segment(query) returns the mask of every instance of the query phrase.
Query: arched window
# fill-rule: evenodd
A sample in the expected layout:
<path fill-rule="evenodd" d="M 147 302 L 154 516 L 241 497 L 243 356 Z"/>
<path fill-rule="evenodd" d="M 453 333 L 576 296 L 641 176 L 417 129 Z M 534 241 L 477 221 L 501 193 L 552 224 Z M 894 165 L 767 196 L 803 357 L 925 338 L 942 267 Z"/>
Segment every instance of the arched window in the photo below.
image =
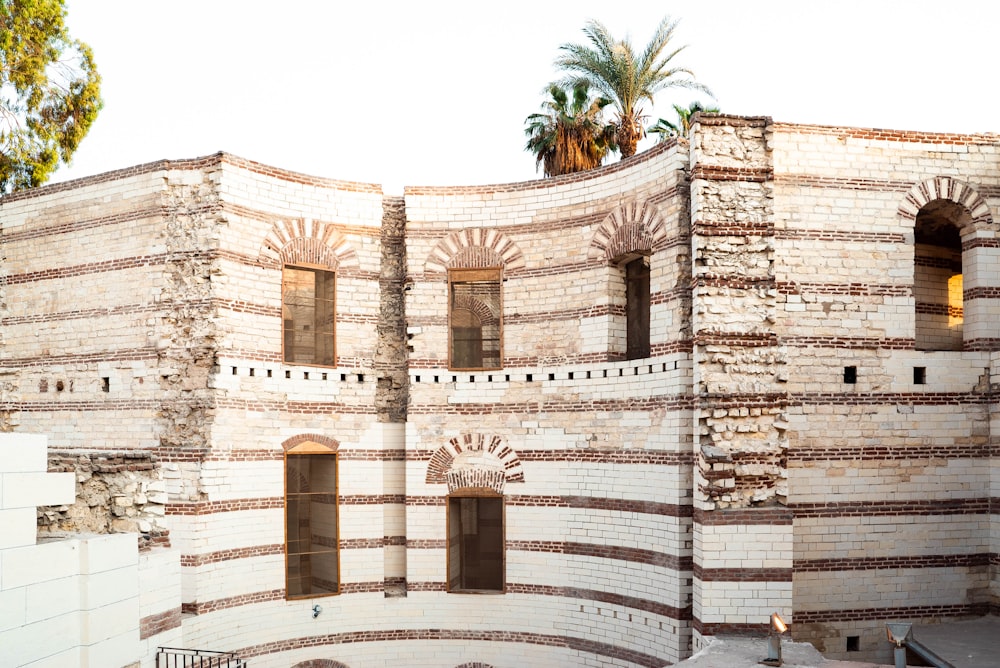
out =
<path fill-rule="evenodd" d="M 336 450 L 328 445 L 308 440 L 295 445 L 285 451 L 285 505 L 286 597 L 290 599 L 331 595 L 339 593 L 338 478 Z"/>
<path fill-rule="evenodd" d="M 962 246 L 959 229 L 970 216 L 961 205 L 947 200 L 934 200 L 923 206 L 916 216 L 915 225 L 914 269 L 915 343 L 917 349 L 933 351 L 962 350 L 964 316 Z"/>

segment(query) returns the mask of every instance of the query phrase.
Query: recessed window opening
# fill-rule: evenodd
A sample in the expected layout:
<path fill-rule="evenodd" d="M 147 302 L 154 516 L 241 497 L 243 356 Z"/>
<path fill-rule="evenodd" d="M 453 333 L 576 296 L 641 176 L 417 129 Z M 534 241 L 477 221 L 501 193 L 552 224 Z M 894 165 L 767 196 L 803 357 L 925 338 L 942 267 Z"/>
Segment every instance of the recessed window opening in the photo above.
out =
<path fill-rule="evenodd" d="M 286 363 L 304 364 L 320 366 L 335 366 L 335 335 L 334 326 L 336 278 L 335 272 L 311 267 L 284 266 L 282 279 L 283 319 L 283 358 Z"/>
<path fill-rule="evenodd" d="M 286 558 L 286 597 L 291 599 L 339 594 L 338 512 L 337 457 L 335 451 L 318 443 L 304 442 L 285 453 L 285 536 Z"/>
<path fill-rule="evenodd" d="M 935 200 L 924 206 L 917 215 L 915 223 L 914 274 L 915 342 L 917 350 L 939 351 L 962 350 L 964 317 L 963 288 L 963 260 L 960 230 L 970 222 L 971 216 L 965 208 L 949 200 Z"/>
<path fill-rule="evenodd" d="M 860 651 L 860 636 L 846 636 L 846 651 L 851 652 L 855 652 Z"/>
<path fill-rule="evenodd" d="M 646 358 L 650 355 L 650 275 L 649 258 L 644 256 L 629 261 L 625 266 L 626 300 L 626 358 L 630 360 Z"/>
<path fill-rule="evenodd" d="M 926 367 L 913 367 L 913 384 L 926 384 Z"/>
<path fill-rule="evenodd" d="M 456 370 L 474 369 L 479 370 L 501 369 L 502 326 L 501 269 L 497 267 L 486 269 L 449 269 L 449 367 Z"/>
<path fill-rule="evenodd" d="M 448 540 L 448 588 L 450 592 L 482 593 L 503 591 L 505 578 L 504 555 L 504 517 L 503 498 L 490 490 L 469 490 L 448 496 L 447 524 Z"/>
<path fill-rule="evenodd" d="M 843 382 L 847 384 L 856 384 L 857 380 L 857 366 L 845 366 L 843 372 Z"/>

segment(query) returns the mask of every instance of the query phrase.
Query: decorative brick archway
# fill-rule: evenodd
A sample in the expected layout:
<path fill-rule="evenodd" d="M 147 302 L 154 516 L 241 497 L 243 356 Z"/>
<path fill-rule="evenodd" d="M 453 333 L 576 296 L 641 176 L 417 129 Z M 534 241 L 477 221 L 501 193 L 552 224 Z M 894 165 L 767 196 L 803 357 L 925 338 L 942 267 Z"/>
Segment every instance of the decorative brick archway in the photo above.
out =
<path fill-rule="evenodd" d="M 426 259 L 424 269 L 425 273 L 444 273 L 447 269 L 468 268 L 481 268 L 502 266 L 506 275 L 524 268 L 525 263 L 523 254 L 517 245 L 501 232 L 490 229 L 475 228 L 452 233 L 437 244 Z"/>
<path fill-rule="evenodd" d="M 899 215 L 910 222 L 914 222 L 918 214 L 924 206 L 936 200 L 945 200 L 953 202 L 965 208 L 971 216 L 971 226 L 975 229 L 980 229 L 985 226 L 992 226 L 993 222 L 988 205 L 983 197 L 971 186 L 957 179 L 946 176 L 939 176 L 918 183 L 909 190 L 898 208 Z"/>
<path fill-rule="evenodd" d="M 308 264 L 336 269 L 342 266 L 358 266 L 358 259 L 355 250 L 351 248 L 346 238 L 331 224 L 306 218 L 277 221 L 266 236 L 259 252 L 260 258 L 264 263 L 273 266 L 280 266 L 284 264 Z"/>
<path fill-rule="evenodd" d="M 610 262 L 625 255 L 637 253 L 649 254 L 655 246 L 665 242 L 665 225 L 657 207 L 648 201 L 634 201 L 622 205 L 606 216 L 592 237 L 588 254 L 591 258 Z"/>
<path fill-rule="evenodd" d="M 464 434 L 454 438 L 434 452 L 428 464 L 425 482 L 429 484 L 447 483 L 450 491 L 465 487 L 487 487 L 502 495 L 506 482 L 524 482 L 524 473 L 518 456 L 499 435 L 484 436 L 480 434 Z M 480 456 L 491 465 L 479 466 L 473 463 L 467 466 L 456 466 L 456 458 L 460 462 L 471 455 L 474 459 Z"/>

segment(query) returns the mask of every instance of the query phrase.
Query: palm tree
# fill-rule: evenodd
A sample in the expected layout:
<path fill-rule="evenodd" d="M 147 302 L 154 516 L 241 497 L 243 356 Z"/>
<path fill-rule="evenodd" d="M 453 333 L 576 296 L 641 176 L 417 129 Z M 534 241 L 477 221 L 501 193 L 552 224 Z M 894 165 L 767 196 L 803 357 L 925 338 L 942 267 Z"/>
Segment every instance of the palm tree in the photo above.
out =
<path fill-rule="evenodd" d="M 558 67 L 571 73 L 562 83 L 571 85 L 580 82 L 587 82 L 601 94 L 612 100 L 616 112 L 617 142 L 623 158 L 634 155 L 638 141 L 644 136 L 643 111 L 640 105 L 644 99 L 652 102 L 654 94 L 668 88 L 688 88 L 712 94 L 705 86 L 695 81 L 693 73 L 685 68 L 672 66 L 671 61 L 686 47 L 681 46 L 666 53 L 678 22 L 667 16 L 660 23 L 653 37 L 640 55 L 636 54 L 628 38 L 621 40 L 613 38 L 604 25 L 596 21 L 589 21 L 583 31 L 591 45 L 565 44 L 559 48 L 565 53 L 555 61 Z"/>
<path fill-rule="evenodd" d="M 601 97 L 591 99 L 588 84 L 580 82 L 572 87 L 572 101 L 564 88 L 552 83 L 547 90 L 551 98 L 542 104 L 544 112 L 527 116 L 525 133 L 528 137 L 525 149 L 536 155 L 536 167 L 542 165 L 546 177 L 592 169 L 600 165 L 608 151 L 615 150 L 615 127 L 604 123 L 602 110 L 612 101 Z"/>
<path fill-rule="evenodd" d="M 646 129 L 648 134 L 660 134 L 660 141 L 677 136 L 686 136 L 691 126 L 691 120 L 695 113 L 701 112 L 710 113 L 719 113 L 719 107 L 706 107 L 699 101 L 694 101 L 686 108 L 676 104 L 672 105 L 678 117 L 678 125 L 660 117 L 655 124 Z"/>

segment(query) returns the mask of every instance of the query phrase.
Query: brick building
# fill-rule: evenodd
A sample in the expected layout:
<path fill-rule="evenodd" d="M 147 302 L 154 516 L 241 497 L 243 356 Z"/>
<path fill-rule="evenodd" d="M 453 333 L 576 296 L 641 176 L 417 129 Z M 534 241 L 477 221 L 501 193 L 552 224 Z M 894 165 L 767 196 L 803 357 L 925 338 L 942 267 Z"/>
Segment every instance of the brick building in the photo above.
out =
<path fill-rule="evenodd" d="M 3 256 L 0 424 L 6 432 L 47 436 L 49 474 L 27 457 L 0 467 L 6 521 L 24 523 L 24 508 L 37 506 L 42 542 L 23 528 L 0 539 L 0 601 L 13 602 L 0 627 L 0 649 L 17 646 L 19 665 L 124 665 L 151 666 L 157 645 L 229 651 L 258 667 L 465 666 L 659 666 L 682 660 L 718 632 L 761 632 L 774 611 L 828 656 L 889 659 L 882 624 L 892 618 L 924 622 L 996 612 L 1000 598 L 1000 471 L 992 452 L 1000 338 L 1000 138 L 785 124 L 758 117 L 700 116 L 689 135 L 593 172 L 494 187 L 407 187 L 402 197 L 385 197 L 378 186 L 304 176 L 225 154 L 147 164 L 0 199 Z M 29 557 L 66 531 L 86 531 L 91 546 L 138 531 L 139 545 L 98 572 L 120 584 L 119 596 L 39 613 L 31 601 L 52 592 L 85 590 L 97 562 L 66 562 L 63 585 Z M 63 487 L 48 500 L 29 490 L 55 474 Z M 76 503 L 70 505 L 60 472 L 76 471 Z M 106 632 L 93 632 L 87 614 L 105 620 Z"/>

